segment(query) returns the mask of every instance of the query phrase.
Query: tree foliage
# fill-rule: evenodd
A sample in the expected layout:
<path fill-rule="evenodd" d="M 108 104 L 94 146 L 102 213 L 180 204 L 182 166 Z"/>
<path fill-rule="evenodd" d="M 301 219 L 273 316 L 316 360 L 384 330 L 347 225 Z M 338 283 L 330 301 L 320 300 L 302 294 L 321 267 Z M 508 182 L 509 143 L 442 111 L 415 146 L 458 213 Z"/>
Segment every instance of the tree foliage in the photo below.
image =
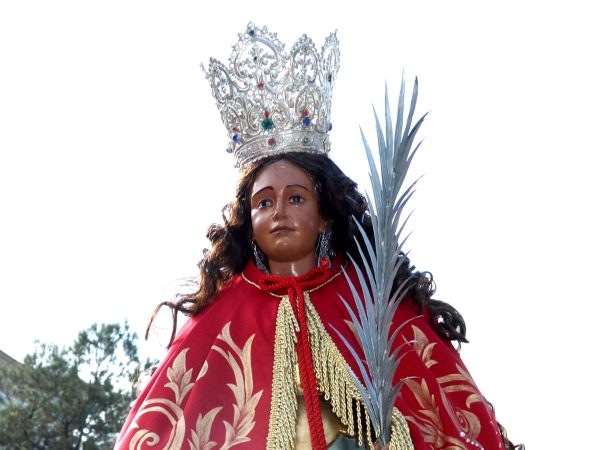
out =
<path fill-rule="evenodd" d="M 141 362 L 137 351 L 137 335 L 126 324 L 94 324 L 88 329 L 80 332 L 72 346 L 64 348 L 38 343 L 34 353 L 25 357 L 24 364 L 8 368 L 0 368 L 0 450 L 17 449 L 57 449 L 90 450 L 111 449 L 122 424 L 135 396 L 134 390 L 140 371 L 148 369 L 149 361 Z"/>

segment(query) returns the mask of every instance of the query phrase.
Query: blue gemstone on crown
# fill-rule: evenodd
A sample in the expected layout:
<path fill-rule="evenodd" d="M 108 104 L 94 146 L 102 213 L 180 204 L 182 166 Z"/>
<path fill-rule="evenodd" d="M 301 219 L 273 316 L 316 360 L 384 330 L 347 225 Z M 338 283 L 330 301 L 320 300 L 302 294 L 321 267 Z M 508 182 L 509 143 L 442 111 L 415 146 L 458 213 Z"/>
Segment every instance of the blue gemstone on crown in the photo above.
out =
<path fill-rule="evenodd" d="M 328 125 L 327 131 L 331 131 L 332 129 L 332 125 L 331 121 Z"/>
<path fill-rule="evenodd" d="M 256 32 L 252 29 L 249 29 L 251 30 L 247 30 L 249 31 L 247 32 L 250 37 L 254 37 L 255 33 Z"/>
<path fill-rule="evenodd" d="M 234 134 L 232 137 L 232 139 L 234 143 L 238 143 L 239 139 L 239 135 L 238 134 Z"/>
<path fill-rule="evenodd" d="M 311 123 L 311 119 L 308 117 L 304 117 L 302 121 L 303 125 L 306 127 L 310 126 Z"/>

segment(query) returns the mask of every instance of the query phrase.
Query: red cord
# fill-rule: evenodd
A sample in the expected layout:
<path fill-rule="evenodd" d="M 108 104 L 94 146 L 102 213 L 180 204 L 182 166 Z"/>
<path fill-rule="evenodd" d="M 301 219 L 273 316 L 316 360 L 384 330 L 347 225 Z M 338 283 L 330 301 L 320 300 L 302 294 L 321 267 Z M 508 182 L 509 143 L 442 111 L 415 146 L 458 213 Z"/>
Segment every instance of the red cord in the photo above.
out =
<path fill-rule="evenodd" d="M 317 382 L 311 355 L 304 297 L 304 291 L 318 286 L 326 282 L 331 276 L 331 271 L 323 267 L 312 269 L 308 274 L 297 277 L 280 277 L 268 274 L 263 275 L 258 281 L 259 286 L 264 290 L 271 292 L 287 290 L 294 313 L 300 329 L 296 347 L 298 356 L 301 380 L 307 411 L 312 446 L 313 450 L 326 450 L 326 444 L 320 408 Z"/>

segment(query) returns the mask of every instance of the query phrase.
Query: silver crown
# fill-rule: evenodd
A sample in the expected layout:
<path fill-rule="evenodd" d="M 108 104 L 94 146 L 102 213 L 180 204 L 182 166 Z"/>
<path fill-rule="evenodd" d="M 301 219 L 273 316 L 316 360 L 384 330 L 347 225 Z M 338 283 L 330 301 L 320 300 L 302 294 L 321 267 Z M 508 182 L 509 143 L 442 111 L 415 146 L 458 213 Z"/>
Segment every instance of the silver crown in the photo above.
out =
<path fill-rule="evenodd" d="M 338 37 L 333 33 L 327 37 L 319 55 L 312 40 L 304 35 L 297 40 L 289 54 L 284 53 L 284 45 L 279 40 L 276 33 L 270 33 L 266 27 L 260 28 L 249 22 L 246 32 L 239 34 L 239 40 L 234 47 L 227 67 L 218 60 L 211 58 L 206 76 L 209 81 L 224 124 L 229 134 L 230 144 L 228 151 L 234 153 L 237 168 L 270 155 L 294 151 L 327 154 L 330 148 L 328 133 L 332 128 L 330 120 L 332 91 L 339 67 Z"/>

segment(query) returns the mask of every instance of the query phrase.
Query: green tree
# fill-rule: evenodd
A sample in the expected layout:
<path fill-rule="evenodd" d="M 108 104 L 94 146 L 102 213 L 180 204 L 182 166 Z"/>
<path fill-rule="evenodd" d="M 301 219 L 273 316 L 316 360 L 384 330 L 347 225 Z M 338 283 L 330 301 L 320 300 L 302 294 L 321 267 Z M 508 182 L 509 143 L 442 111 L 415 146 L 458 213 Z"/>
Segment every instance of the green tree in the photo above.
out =
<path fill-rule="evenodd" d="M 113 447 L 117 435 L 134 398 L 135 383 L 141 370 L 146 370 L 151 366 L 149 361 L 141 362 L 138 355 L 137 335 L 129 330 L 128 323 L 95 325 L 81 332 L 72 346 L 61 349 L 54 345 L 38 344 L 34 353 L 26 357 L 23 365 L 0 369 L 0 450 L 16 449 L 107 450 Z"/>

